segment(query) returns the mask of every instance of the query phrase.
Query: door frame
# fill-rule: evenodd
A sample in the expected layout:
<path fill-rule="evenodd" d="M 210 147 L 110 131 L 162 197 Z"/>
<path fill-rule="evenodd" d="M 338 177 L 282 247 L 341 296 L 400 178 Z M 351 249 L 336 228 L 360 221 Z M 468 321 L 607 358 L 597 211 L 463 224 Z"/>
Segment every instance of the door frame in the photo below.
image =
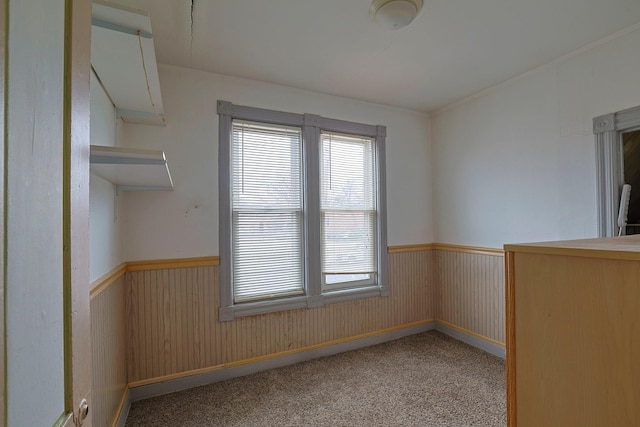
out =
<path fill-rule="evenodd" d="M 62 95 L 61 104 L 50 106 L 52 112 L 61 113 L 62 121 L 61 169 L 62 223 L 62 323 L 64 363 L 62 381 L 63 414 L 54 422 L 55 426 L 81 425 L 83 416 L 76 410 L 84 399 L 89 399 L 91 386 L 91 371 L 89 299 L 88 231 L 89 175 L 89 91 L 91 8 L 91 0 L 64 0 L 59 3 L 63 13 L 63 52 Z M 1 0 L 0 5 L 0 143 L 0 202 L 2 209 L 0 220 L 0 273 L 2 280 L 0 287 L 0 328 L 2 347 L 0 351 L 0 394 L 2 398 L 0 409 L 0 424 L 7 424 L 8 408 L 7 336 L 15 332 L 7 330 L 8 244 L 7 166 L 8 132 L 7 112 L 11 105 L 8 99 L 8 53 L 8 33 L 10 25 L 21 25 L 10 16 L 10 4 L 16 0 Z M 16 308 L 29 313 L 32 308 L 28 306 Z M 92 421 L 88 417 L 85 426 L 90 426 Z M 14 190 L 19 193 L 20 188 L 16 186 Z M 29 20 L 31 15 L 21 17 Z M 38 260 L 27 259 L 26 263 Z"/>
<path fill-rule="evenodd" d="M 65 0 L 64 125 L 64 173 L 63 200 L 64 218 L 63 229 L 64 249 L 63 253 L 65 333 L 65 410 L 72 415 L 64 425 L 91 426 L 91 417 L 86 415 L 91 405 L 91 363 L 90 310 L 89 235 L 90 96 L 91 0 Z"/>
<path fill-rule="evenodd" d="M 593 130 L 595 137 L 597 206 L 598 220 L 598 237 L 612 237 L 617 235 L 617 222 L 621 191 L 624 181 L 622 133 L 640 128 L 640 106 L 605 115 L 599 116 L 593 119 Z"/>
<path fill-rule="evenodd" d="M 62 112 L 62 234 L 62 262 L 64 381 L 64 411 L 54 426 L 91 425 L 89 416 L 84 422 L 79 410 L 84 399 L 90 400 L 91 382 L 91 358 L 90 339 L 88 233 L 89 195 L 89 100 L 91 0 L 65 0 L 60 4 L 64 7 L 63 76 L 63 93 L 62 104 L 56 107 Z M 7 321 L 7 192 L 7 161 L 6 153 L 8 140 L 6 114 L 8 106 L 7 37 L 9 27 L 12 23 L 9 11 L 10 0 L 1 0 L 0 5 L 0 98 L 0 203 L 2 210 L 0 222 L 0 275 L 2 282 L 0 289 L 0 329 L 2 346 L 0 350 L 0 394 L 2 398 L 0 409 L 0 424 L 6 424 L 8 415 L 7 346 Z M 22 308 L 28 312 L 30 307 Z"/>
<path fill-rule="evenodd" d="M 0 217 L 0 261 L 0 276 L 2 279 L 2 286 L 0 286 L 0 332 L 1 336 L 0 367 L 0 395 L 2 404 L 0 407 L 0 423 L 6 425 L 6 407 L 7 389 L 6 366 L 6 354 L 7 348 L 5 328 L 6 317 L 5 316 L 5 303 L 6 281 L 5 268 L 6 258 L 5 254 L 6 244 L 5 230 L 6 224 L 5 193 L 5 161 L 6 141 L 5 108 L 6 55 L 7 47 L 7 28 L 6 17 L 9 0 L 2 0 L 0 4 L 0 114 L 0 207 L 2 214 Z"/>

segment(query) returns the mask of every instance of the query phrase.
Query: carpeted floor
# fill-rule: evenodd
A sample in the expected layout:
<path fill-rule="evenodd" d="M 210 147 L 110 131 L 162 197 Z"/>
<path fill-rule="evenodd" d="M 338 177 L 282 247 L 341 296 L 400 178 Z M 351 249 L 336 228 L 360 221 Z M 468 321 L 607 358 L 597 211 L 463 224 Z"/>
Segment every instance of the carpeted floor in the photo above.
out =
<path fill-rule="evenodd" d="M 505 362 L 501 359 L 434 331 L 430 331 L 371 347 L 225 381 L 133 403 L 126 426 L 345 426 L 506 426 Z"/>

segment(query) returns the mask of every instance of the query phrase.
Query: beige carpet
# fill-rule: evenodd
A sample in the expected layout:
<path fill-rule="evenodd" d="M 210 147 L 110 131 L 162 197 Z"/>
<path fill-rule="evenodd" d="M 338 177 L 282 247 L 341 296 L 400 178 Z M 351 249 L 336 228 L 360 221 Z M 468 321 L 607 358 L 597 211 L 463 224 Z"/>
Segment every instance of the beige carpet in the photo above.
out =
<path fill-rule="evenodd" d="M 126 426 L 439 426 L 506 426 L 505 364 L 503 360 L 435 331 L 430 331 L 384 344 L 255 374 L 133 403 Z"/>

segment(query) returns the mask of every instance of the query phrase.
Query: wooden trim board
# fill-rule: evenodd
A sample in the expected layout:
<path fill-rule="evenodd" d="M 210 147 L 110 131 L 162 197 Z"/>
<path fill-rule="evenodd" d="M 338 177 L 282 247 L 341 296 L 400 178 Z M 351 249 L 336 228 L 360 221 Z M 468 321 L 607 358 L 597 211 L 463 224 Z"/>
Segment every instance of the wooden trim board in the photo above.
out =
<path fill-rule="evenodd" d="M 461 245 L 445 244 L 436 243 L 432 244 L 433 250 L 450 251 L 454 252 L 467 253 L 480 254 L 494 256 L 504 256 L 504 250 L 500 249 L 480 247 L 468 246 Z"/>
<path fill-rule="evenodd" d="M 165 269 L 184 268 L 206 266 L 215 266 L 219 265 L 219 256 L 211 256 L 209 257 L 188 258 L 176 259 L 146 260 L 140 261 L 131 261 L 126 263 L 127 267 L 126 272 L 137 271 L 147 271 Z"/>
<path fill-rule="evenodd" d="M 506 249 L 509 251 L 533 254 L 570 256 L 575 257 L 619 260 L 636 261 L 640 261 L 640 251 L 622 250 L 615 250 L 580 248 L 549 247 L 529 245 L 507 245 Z"/>
<path fill-rule="evenodd" d="M 90 300 L 92 300 L 98 295 L 106 289 L 113 283 L 125 275 L 127 264 L 123 263 L 118 266 L 98 279 L 93 282 L 90 286 Z"/>
<path fill-rule="evenodd" d="M 433 250 L 433 244 L 415 244 L 413 245 L 390 246 L 388 246 L 388 253 L 394 253 L 411 252 L 418 251 Z"/>
<path fill-rule="evenodd" d="M 415 251 L 434 250 L 450 251 L 464 253 L 469 253 L 496 256 L 504 256 L 504 250 L 500 249 L 481 247 L 436 243 L 430 243 L 426 244 L 417 244 L 411 245 L 389 246 L 388 249 L 388 253 L 411 252 Z"/>
<path fill-rule="evenodd" d="M 490 338 L 467 329 L 446 321 L 436 318 L 435 321 L 440 324 L 449 328 L 451 328 L 474 337 L 488 342 L 504 349 L 506 347 L 504 343 L 500 341 Z"/>
<path fill-rule="evenodd" d="M 503 359 L 506 357 L 505 344 L 487 337 L 481 335 L 466 329 L 442 320 L 436 319 L 436 330 L 452 337 L 453 338 L 480 349 Z"/>
<path fill-rule="evenodd" d="M 115 415 L 112 425 L 112 427 L 125 427 L 126 421 L 130 410 L 131 404 L 131 398 L 128 385 L 125 387 L 122 398 Z"/>

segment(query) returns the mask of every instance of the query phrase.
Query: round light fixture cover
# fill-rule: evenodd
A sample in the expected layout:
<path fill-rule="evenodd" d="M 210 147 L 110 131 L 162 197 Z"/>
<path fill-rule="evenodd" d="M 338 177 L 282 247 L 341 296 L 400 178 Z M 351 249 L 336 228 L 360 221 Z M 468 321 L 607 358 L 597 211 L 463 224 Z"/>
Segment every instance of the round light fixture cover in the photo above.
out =
<path fill-rule="evenodd" d="M 420 11 L 423 4 L 423 0 L 373 0 L 370 9 L 370 15 L 373 21 L 391 30 L 397 30 L 405 27 L 411 23 Z"/>

